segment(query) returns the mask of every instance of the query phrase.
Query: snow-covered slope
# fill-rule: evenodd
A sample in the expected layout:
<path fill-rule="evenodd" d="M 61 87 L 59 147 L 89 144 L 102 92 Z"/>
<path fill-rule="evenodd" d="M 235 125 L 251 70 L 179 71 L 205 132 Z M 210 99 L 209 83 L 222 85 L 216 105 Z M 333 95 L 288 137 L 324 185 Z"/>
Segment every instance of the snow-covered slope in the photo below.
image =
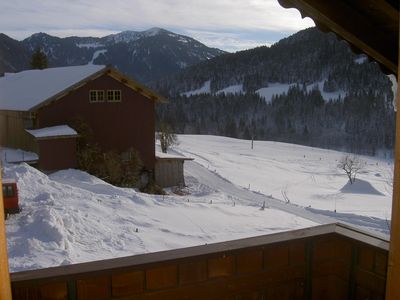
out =
<path fill-rule="evenodd" d="M 337 213 L 352 214 L 355 224 L 357 224 L 357 215 L 372 218 L 378 218 L 384 221 L 391 217 L 391 185 L 393 164 L 391 160 L 362 156 L 361 160 L 366 162 L 365 168 L 361 170 L 354 185 L 348 186 L 345 172 L 337 167 L 339 159 L 347 153 L 291 144 L 265 141 L 254 141 L 254 149 L 251 149 L 251 141 L 215 136 L 187 135 L 180 135 L 177 150 L 185 155 L 194 157 L 196 162 L 215 172 L 235 184 L 291 203 L 315 209 L 333 212 L 336 208 Z M 385 222 L 381 231 L 388 232 L 388 228 Z"/>
<path fill-rule="evenodd" d="M 6 221 L 10 270 L 16 271 L 54 266 L 157 251 L 260 235 L 315 225 L 315 223 L 284 212 L 272 209 L 261 210 L 258 206 L 239 205 L 229 196 L 215 191 L 201 184 L 194 177 L 187 177 L 188 188 L 184 190 L 184 196 L 153 196 L 139 193 L 132 189 L 114 187 L 86 173 L 75 170 L 63 170 L 48 176 L 25 164 L 5 166 L 5 177 L 17 179 L 20 195 L 20 202 L 22 210 L 20 214 L 10 216 Z"/>
<path fill-rule="evenodd" d="M 194 162 L 186 163 L 186 182 L 188 186 L 177 195 L 158 196 L 143 194 L 129 188 L 118 188 L 86 173 L 76 170 L 63 170 L 48 176 L 25 164 L 5 166 L 5 177 L 17 179 L 20 194 L 21 214 L 10 216 L 6 223 L 11 271 L 16 271 L 131 255 L 260 235 L 316 225 L 327 216 L 380 233 L 388 234 L 391 205 L 391 182 L 392 164 L 390 160 L 362 157 L 366 164 L 354 185 L 349 185 L 345 174 L 337 168 L 337 162 L 345 153 L 289 144 L 260 141 L 255 141 L 253 150 L 250 141 L 213 136 L 203 136 L 179 135 L 180 144 L 173 150 L 195 158 Z M 266 206 L 265 210 L 259 210 L 264 198 Z M 278 203 L 285 211 L 274 209 Z M 314 218 L 317 213 L 321 218 Z"/>
<path fill-rule="evenodd" d="M 211 92 L 211 80 L 207 80 L 209 81 L 204 82 L 203 86 L 197 89 L 181 93 L 180 95 L 188 97 L 196 95 L 205 94 L 213 94 L 217 95 L 222 93 L 226 95 L 229 94 L 247 94 L 243 90 L 243 84 L 233 85 L 228 86 L 214 93 Z M 287 94 L 290 87 L 296 86 L 296 83 L 268 83 L 268 86 L 260 88 L 255 91 L 260 97 L 264 98 L 266 102 L 271 102 L 273 97 L 274 96 L 278 96 L 283 94 Z M 324 80 L 307 85 L 306 88 L 308 92 L 314 89 L 318 90 L 321 94 L 322 98 L 326 101 L 332 100 L 343 99 L 347 94 L 344 90 L 340 90 L 333 92 L 326 92 L 323 90 Z"/>
<path fill-rule="evenodd" d="M 113 34 L 109 35 L 103 38 L 104 39 L 109 43 L 117 43 L 122 42 L 127 43 L 138 40 L 139 39 L 145 37 L 151 37 L 160 34 L 164 29 L 154 27 L 144 31 L 133 31 L 129 30 L 120 32 L 121 33 Z"/>

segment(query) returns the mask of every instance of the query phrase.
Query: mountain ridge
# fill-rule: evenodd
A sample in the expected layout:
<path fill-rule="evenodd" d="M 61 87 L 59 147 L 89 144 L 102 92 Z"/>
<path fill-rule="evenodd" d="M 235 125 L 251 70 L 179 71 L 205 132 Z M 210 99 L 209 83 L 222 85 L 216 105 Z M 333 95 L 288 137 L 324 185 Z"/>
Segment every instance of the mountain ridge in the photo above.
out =
<path fill-rule="evenodd" d="M 30 55 L 38 47 L 42 49 L 48 57 L 50 67 L 78 65 L 91 63 L 98 64 L 111 64 L 121 71 L 143 83 L 147 83 L 177 72 L 186 67 L 225 53 L 226 52 L 216 48 L 211 48 L 188 36 L 177 34 L 162 28 L 155 27 L 142 31 L 128 30 L 100 37 L 85 37 L 73 36 L 62 38 L 42 32 L 36 33 L 20 41 L 15 40 L 5 35 L 0 38 L 0 53 L 5 58 L 0 63 L 0 73 L 20 71 L 29 68 Z M 14 43 L 14 48 L 18 48 L 22 54 L 19 64 L 7 44 Z M 99 49 L 103 52 L 96 54 Z"/>

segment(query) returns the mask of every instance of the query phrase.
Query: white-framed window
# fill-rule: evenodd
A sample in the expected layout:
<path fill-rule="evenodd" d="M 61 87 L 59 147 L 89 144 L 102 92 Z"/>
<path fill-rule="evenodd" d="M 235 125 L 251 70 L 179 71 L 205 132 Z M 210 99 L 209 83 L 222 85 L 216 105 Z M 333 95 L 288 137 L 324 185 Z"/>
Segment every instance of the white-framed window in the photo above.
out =
<path fill-rule="evenodd" d="M 104 102 L 105 98 L 105 95 L 104 90 L 90 90 L 89 93 L 89 102 L 91 103 Z"/>
<path fill-rule="evenodd" d="M 122 95 L 121 90 L 107 90 L 107 102 L 121 102 L 122 100 Z"/>

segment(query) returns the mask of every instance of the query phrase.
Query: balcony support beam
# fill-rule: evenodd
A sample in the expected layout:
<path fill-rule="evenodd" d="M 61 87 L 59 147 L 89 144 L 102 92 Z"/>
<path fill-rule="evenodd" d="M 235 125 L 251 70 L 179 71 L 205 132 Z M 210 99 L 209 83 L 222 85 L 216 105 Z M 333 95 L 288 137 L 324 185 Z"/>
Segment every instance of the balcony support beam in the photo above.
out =
<path fill-rule="evenodd" d="M 400 299 L 400 290 L 399 286 L 400 278 L 400 111 L 400 93 L 397 91 L 396 100 L 397 105 L 396 120 L 395 157 L 394 165 L 393 188 L 392 213 L 391 218 L 391 233 L 389 253 L 386 290 L 386 299 L 391 300 Z M 398 84 L 400 84 L 399 77 L 398 75 Z M 400 50 L 400 43 L 398 47 Z M 400 29 L 400 22 L 399 27 Z"/>

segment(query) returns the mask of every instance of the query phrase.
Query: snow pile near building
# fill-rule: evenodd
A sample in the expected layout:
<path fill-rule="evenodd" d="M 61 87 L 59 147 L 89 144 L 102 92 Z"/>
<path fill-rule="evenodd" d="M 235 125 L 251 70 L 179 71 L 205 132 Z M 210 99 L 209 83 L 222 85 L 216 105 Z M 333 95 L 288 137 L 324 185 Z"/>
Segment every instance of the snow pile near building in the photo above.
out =
<path fill-rule="evenodd" d="M 184 196 L 171 195 L 159 196 L 143 194 L 129 188 L 118 188 L 86 173 L 76 170 L 63 170 L 48 176 L 24 163 L 19 165 L 5 165 L 4 176 L 17 179 L 20 196 L 21 213 L 9 217 L 6 221 L 9 261 L 11 271 L 17 271 L 125 256 L 247 237 L 311 226 L 316 224 L 288 213 L 270 209 L 260 210 L 258 206 L 233 205 L 231 198 L 224 194 L 216 192 L 200 183 L 193 177 L 188 178 L 189 187 L 185 191 L 191 193 Z"/>

